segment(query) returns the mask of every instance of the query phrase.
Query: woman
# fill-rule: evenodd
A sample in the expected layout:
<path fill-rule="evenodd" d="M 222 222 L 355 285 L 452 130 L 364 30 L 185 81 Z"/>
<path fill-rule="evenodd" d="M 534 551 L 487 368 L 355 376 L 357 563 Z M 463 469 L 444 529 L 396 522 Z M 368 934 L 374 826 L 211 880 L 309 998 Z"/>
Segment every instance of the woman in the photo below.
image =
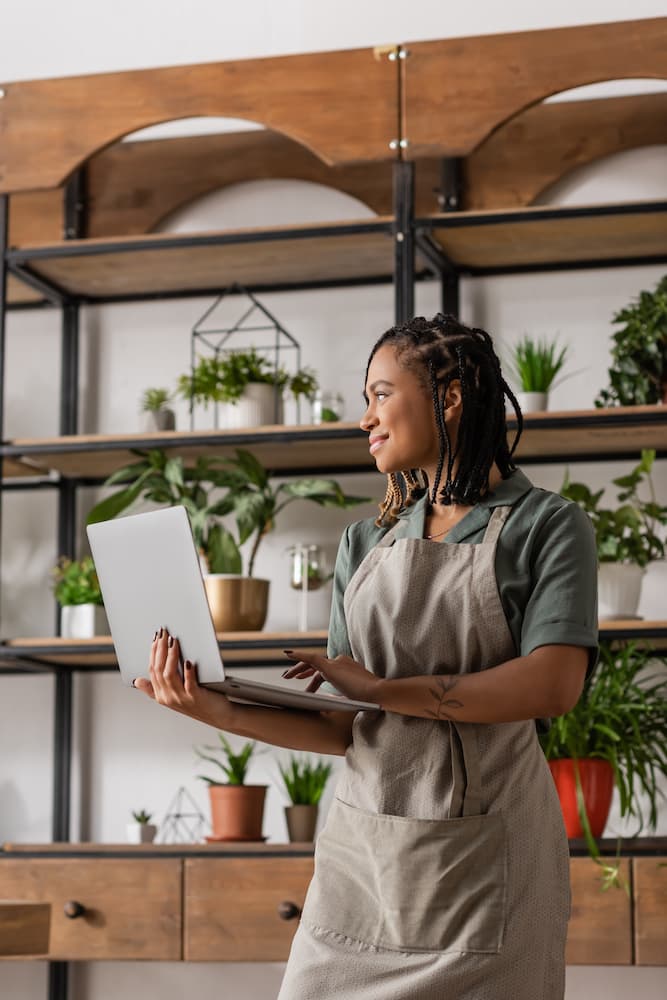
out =
<path fill-rule="evenodd" d="M 345 755 L 345 764 L 315 853 L 315 869 L 278 1000 L 561 1000 L 564 992 L 564 950 L 569 907 L 569 851 L 555 789 L 537 739 L 536 723 L 572 709 L 597 655 L 596 554 L 591 524 L 579 507 L 531 484 L 511 459 L 523 425 L 516 401 L 504 379 L 489 335 L 440 314 L 430 322 L 420 318 L 389 330 L 375 345 L 367 369 L 363 426 L 378 469 L 388 475 L 388 489 L 377 520 L 353 523 L 343 535 L 336 566 L 328 657 L 304 655 L 284 675 L 309 678 L 312 691 L 326 681 L 348 696 L 377 703 L 382 710 L 357 714 L 284 712 L 236 705 L 198 686 L 190 664 L 179 679 L 177 642 L 163 634 L 153 642 L 150 680 L 135 683 L 162 703 L 225 730 L 284 746 Z M 505 394 L 516 408 L 520 426 L 511 452 L 506 442 Z"/>

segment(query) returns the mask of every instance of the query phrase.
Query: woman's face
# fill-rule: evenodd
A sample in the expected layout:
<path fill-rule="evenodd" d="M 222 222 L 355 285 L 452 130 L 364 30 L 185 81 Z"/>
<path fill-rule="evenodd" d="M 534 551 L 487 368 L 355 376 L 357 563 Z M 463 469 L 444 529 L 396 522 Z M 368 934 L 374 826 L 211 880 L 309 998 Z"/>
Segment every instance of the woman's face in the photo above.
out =
<path fill-rule="evenodd" d="M 359 424 L 369 435 L 370 450 L 378 470 L 384 474 L 418 467 L 429 473 L 437 466 L 439 454 L 439 438 L 431 393 L 421 384 L 416 375 L 399 364 L 394 347 L 386 344 L 376 352 L 370 364 L 365 392 L 368 408 Z M 455 439 L 455 426 L 460 410 L 460 394 L 458 382 L 452 382 L 448 390 L 446 417 L 448 433 L 453 446 Z"/>

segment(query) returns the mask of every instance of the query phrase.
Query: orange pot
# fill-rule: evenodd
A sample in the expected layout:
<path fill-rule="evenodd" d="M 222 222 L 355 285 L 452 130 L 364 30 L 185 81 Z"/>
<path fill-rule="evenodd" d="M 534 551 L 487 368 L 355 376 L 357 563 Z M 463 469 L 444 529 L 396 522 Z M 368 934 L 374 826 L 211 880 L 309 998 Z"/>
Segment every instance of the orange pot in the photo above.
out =
<path fill-rule="evenodd" d="M 601 837 L 609 815 L 614 785 L 614 775 L 612 766 L 606 761 L 594 759 L 583 759 L 577 761 L 587 817 L 594 837 Z M 573 839 L 584 837 L 577 806 L 575 768 L 573 759 L 561 759 L 548 762 L 558 793 L 568 838 Z"/>
<path fill-rule="evenodd" d="M 265 797 L 268 786 L 242 785 L 210 785 L 209 790 L 213 838 L 223 840 L 261 840 Z"/>

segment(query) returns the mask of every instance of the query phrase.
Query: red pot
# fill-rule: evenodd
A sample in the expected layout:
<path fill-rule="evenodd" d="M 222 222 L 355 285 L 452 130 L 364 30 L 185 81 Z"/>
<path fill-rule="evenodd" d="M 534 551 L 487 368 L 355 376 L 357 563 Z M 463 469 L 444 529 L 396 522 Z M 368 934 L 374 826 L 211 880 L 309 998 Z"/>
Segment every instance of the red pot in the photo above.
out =
<path fill-rule="evenodd" d="M 606 761 L 594 759 L 582 759 L 577 762 L 587 816 L 593 837 L 601 837 L 609 815 L 614 785 L 614 773 L 611 764 Z M 579 817 L 576 794 L 575 761 L 571 759 L 559 759 L 548 762 L 557 790 L 563 814 L 567 836 L 571 839 L 582 838 L 584 834 Z"/>

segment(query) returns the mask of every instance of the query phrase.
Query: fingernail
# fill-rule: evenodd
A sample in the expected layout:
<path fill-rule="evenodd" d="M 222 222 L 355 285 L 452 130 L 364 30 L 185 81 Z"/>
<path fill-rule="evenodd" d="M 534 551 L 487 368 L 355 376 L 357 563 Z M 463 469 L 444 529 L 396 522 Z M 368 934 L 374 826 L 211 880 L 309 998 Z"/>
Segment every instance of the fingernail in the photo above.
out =
<path fill-rule="evenodd" d="M 293 651 L 291 650 L 283 650 L 284 653 L 288 655 L 293 655 Z"/>
<path fill-rule="evenodd" d="M 164 629 L 161 627 L 159 631 L 159 638 L 162 638 Z"/>
<path fill-rule="evenodd" d="M 136 687 L 135 680 L 137 679 L 132 679 L 131 685 L 133 688 Z"/>
<path fill-rule="evenodd" d="M 172 636 L 170 636 L 168 642 L 168 646 L 170 649 L 173 645 L 174 641 L 174 637 Z"/>
<path fill-rule="evenodd" d="M 185 669 L 188 670 L 192 669 L 192 662 L 188 660 L 185 660 Z"/>
<path fill-rule="evenodd" d="M 286 668 L 286 670 L 282 672 L 282 677 L 286 677 L 288 671 Z"/>

